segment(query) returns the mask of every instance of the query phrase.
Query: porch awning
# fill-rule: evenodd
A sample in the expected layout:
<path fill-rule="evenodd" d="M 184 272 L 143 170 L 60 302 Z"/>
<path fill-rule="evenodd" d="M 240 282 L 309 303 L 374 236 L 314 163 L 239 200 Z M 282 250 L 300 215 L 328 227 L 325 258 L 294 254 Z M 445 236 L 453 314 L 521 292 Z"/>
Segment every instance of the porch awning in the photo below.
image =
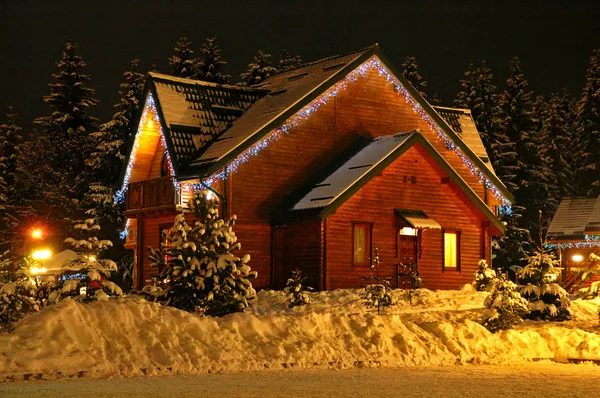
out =
<path fill-rule="evenodd" d="M 398 219 L 402 222 L 406 224 L 405 226 L 410 227 L 416 229 L 441 229 L 441 225 L 433 219 L 428 217 L 422 210 L 395 209 L 395 213 Z"/>

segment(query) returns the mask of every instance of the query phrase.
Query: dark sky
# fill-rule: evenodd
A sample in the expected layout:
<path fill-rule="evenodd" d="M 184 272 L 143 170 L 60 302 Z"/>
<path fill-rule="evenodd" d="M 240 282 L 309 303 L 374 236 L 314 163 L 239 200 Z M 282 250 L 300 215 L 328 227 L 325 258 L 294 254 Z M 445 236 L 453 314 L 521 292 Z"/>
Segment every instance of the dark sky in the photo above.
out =
<path fill-rule="evenodd" d="M 0 72 L 3 82 L 0 86 L 0 110 L 3 115 L 8 105 L 13 105 L 21 115 L 20 121 L 27 129 L 33 118 L 49 114 L 49 109 L 42 101 L 66 40 L 72 38 L 79 44 L 101 104 L 92 112 L 104 122 L 112 115 L 122 74 L 131 59 L 139 56 L 145 69 L 156 63 L 163 72 L 168 72 L 167 60 L 178 37 L 184 33 L 198 48 L 207 36 L 216 35 L 228 64 L 227 71 L 236 78 L 259 48 L 277 55 L 283 47 L 309 61 L 378 43 L 389 58 L 399 67 L 406 55 L 416 55 L 423 76 L 429 83 L 429 91 L 437 91 L 446 105 L 450 103 L 458 88 L 458 82 L 469 62 L 486 59 L 500 85 L 507 72 L 509 58 L 519 55 L 532 88 L 536 93 L 545 94 L 565 88 L 579 95 L 592 48 L 600 48 L 600 1 L 527 1 L 515 2 L 483 0 L 470 2 L 394 1 L 238 1 L 222 0 L 200 1 L 90 1 L 5 0 L 0 8 L 0 46 L 2 53 Z"/>

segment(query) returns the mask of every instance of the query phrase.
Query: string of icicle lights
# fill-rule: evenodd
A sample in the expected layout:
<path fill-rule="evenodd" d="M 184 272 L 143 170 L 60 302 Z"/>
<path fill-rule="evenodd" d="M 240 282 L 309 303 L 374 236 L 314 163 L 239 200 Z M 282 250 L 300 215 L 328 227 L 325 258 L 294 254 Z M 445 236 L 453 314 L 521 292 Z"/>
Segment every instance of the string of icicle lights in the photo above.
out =
<path fill-rule="evenodd" d="M 557 249 L 580 248 L 591 248 L 600 247 L 600 241 L 582 241 L 578 242 L 558 243 L 547 243 L 544 245 L 546 249 Z"/>
<path fill-rule="evenodd" d="M 167 149 L 165 138 L 158 115 L 158 114 L 152 94 L 148 93 L 146 102 L 139 125 L 139 129 L 137 130 L 124 177 L 122 186 L 115 194 L 115 202 L 122 203 L 125 197 L 125 193 L 131 177 L 131 173 L 135 164 L 137 153 L 140 143 L 145 138 L 145 133 L 150 131 L 154 132 L 157 130 L 148 129 L 148 123 L 151 122 L 155 125 L 160 135 L 160 140 L 161 144 L 165 150 L 165 154 L 170 173 L 174 176 L 174 171 L 170 155 Z"/>

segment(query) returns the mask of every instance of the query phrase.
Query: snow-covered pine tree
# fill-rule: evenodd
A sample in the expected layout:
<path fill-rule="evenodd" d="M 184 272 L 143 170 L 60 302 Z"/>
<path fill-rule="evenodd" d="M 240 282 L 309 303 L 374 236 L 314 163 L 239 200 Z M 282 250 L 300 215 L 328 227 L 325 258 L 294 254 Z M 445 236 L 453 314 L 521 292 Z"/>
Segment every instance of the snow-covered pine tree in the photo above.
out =
<path fill-rule="evenodd" d="M 207 38 L 201 49 L 201 58 L 198 64 L 198 70 L 197 77 L 198 79 L 219 84 L 227 84 L 229 81 L 231 76 L 223 73 L 222 69 L 228 63 L 221 57 L 221 48 L 216 43 L 216 37 Z"/>
<path fill-rule="evenodd" d="M 120 287 L 107 279 L 112 273 L 117 271 L 117 265 L 110 259 L 99 259 L 100 255 L 108 248 L 112 246 L 112 242 L 108 240 L 101 240 L 96 237 L 101 229 L 94 219 L 87 219 L 73 227 L 73 231 L 76 236 L 67 238 L 65 242 L 77 252 L 77 257 L 64 266 L 61 274 L 60 281 L 56 288 L 49 296 L 50 302 L 56 302 L 68 297 L 89 301 L 95 299 L 100 300 L 107 299 L 109 295 L 122 295 L 123 293 Z"/>
<path fill-rule="evenodd" d="M 519 222 L 523 209 L 523 207 L 514 205 L 509 213 L 504 213 L 500 215 L 500 219 L 506 224 L 506 230 L 504 235 L 495 239 L 492 243 L 493 251 L 495 255 L 494 263 L 500 264 L 503 272 L 514 270 L 513 266 L 522 266 L 531 251 L 531 236 L 529 230 L 519 226 Z"/>
<path fill-rule="evenodd" d="M 240 85 L 245 86 L 250 86 L 261 83 L 270 76 L 278 72 L 277 68 L 272 66 L 271 55 L 260 50 L 259 50 L 253 58 L 252 62 L 248 66 L 246 71 L 240 75 L 241 81 Z"/>
<path fill-rule="evenodd" d="M 310 295 L 309 297 L 308 292 L 313 290 L 313 288 L 305 285 L 306 278 L 302 278 L 302 271 L 299 269 L 295 269 L 297 270 L 292 271 L 292 277 L 288 279 L 284 291 L 287 295 L 289 300 L 289 307 L 300 306 L 311 302 Z"/>
<path fill-rule="evenodd" d="M 495 163 L 495 156 L 492 145 L 495 141 L 494 119 L 497 106 L 496 86 L 492 83 L 493 75 L 491 71 L 487 66 L 485 61 L 482 61 L 481 65 L 476 67 L 472 62 L 464 74 L 464 78 L 460 82 L 461 91 L 457 95 L 453 103 L 458 107 L 470 109 L 475 123 L 492 162 Z"/>
<path fill-rule="evenodd" d="M 10 332 L 14 329 L 14 324 L 25 316 L 30 313 L 39 311 L 40 306 L 36 296 L 36 287 L 32 280 L 23 272 L 19 272 L 15 281 L 0 284 L 0 327 Z"/>
<path fill-rule="evenodd" d="M 434 105 L 439 105 L 439 99 L 437 94 L 430 97 L 426 94 L 425 89 L 427 87 L 427 83 L 421 75 L 420 76 L 418 65 L 415 56 L 407 56 L 402 66 L 402 73 L 403 75 L 419 93 L 420 95 Z"/>
<path fill-rule="evenodd" d="M 516 284 L 509 280 L 502 274 L 493 281 L 495 282 L 491 286 L 491 292 L 484 302 L 486 309 L 483 318 L 483 326 L 493 333 L 502 330 L 508 329 L 520 322 L 529 311 L 528 302 L 521 295 Z"/>
<path fill-rule="evenodd" d="M 564 91 L 558 94 L 553 94 L 546 100 L 539 103 L 537 113 L 540 120 L 539 145 L 541 149 L 542 164 L 548 167 L 552 182 L 550 190 L 552 197 L 552 208 L 547 209 L 553 214 L 563 197 L 575 196 L 576 191 L 573 159 L 578 157 L 573 135 L 572 101 L 570 95 Z"/>
<path fill-rule="evenodd" d="M 490 291 L 497 277 L 496 271 L 490 267 L 485 259 L 481 259 L 478 264 L 478 270 L 475 274 L 475 279 L 473 283 L 474 288 L 478 291 Z"/>
<path fill-rule="evenodd" d="M 577 173 L 578 177 L 578 191 L 579 195 L 586 195 L 596 197 L 600 192 L 600 86 L 600 49 L 594 50 L 590 59 L 590 64 L 585 77 L 586 81 L 579 99 L 575 108 L 575 131 L 576 135 L 580 141 L 579 145 L 583 153 L 583 158 L 578 167 Z"/>
<path fill-rule="evenodd" d="M 532 319 L 541 319 L 557 321 L 569 319 L 571 315 L 570 308 L 570 301 L 565 290 L 556 283 L 560 274 L 559 263 L 554 254 L 547 252 L 543 249 L 538 249 L 527 259 L 528 263 L 526 267 L 520 272 L 520 283 L 519 290 L 521 294 L 529 303 L 530 312 L 528 316 Z"/>
<path fill-rule="evenodd" d="M 298 67 L 302 64 L 302 58 L 298 55 L 293 56 L 286 50 L 288 49 L 283 49 L 280 55 L 279 61 L 278 70 L 282 72 L 289 70 L 294 69 Z"/>
<path fill-rule="evenodd" d="M 167 304 L 186 311 L 210 315 L 219 316 L 234 312 L 244 311 L 256 294 L 250 279 L 258 275 L 248 264 L 250 256 L 237 257 L 234 253 L 242 248 L 233 230 L 236 218 L 234 215 L 228 222 L 218 216 L 218 199 L 210 198 L 207 191 L 199 191 L 188 204 L 193 217 L 198 221 L 189 226 L 184 213 L 177 215 L 173 227 L 162 232 L 166 242 L 162 244 L 159 250 L 149 248 L 152 264 L 160 270 L 160 279 L 166 281 L 166 292 Z"/>
<path fill-rule="evenodd" d="M 66 236 L 69 221 L 80 218 L 82 210 L 81 202 L 90 182 L 90 176 L 85 167 L 85 161 L 94 150 L 96 143 L 92 135 L 97 129 L 97 120 L 88 114 L 89 109 L 98 102 L 94 97 L 95 91 L 87 86 L 90 79 L 86 72 L 86 64 L 78 53 L 78 45 L 72 41 L 67 41 L 62 59 L 58 63 L 59 72 L 53 75 L 55 81 L 50 84 L 50 95 L 43 98 L 52 111 L 50 116 L 36 118 L 35 123 L 40 129 L 33 137 L 34 143 L 31 148 L 41 153 L 29 153 L 27 167 L 37 171 L 39 176 L 37 190 L 45 193 L 41 197 L 41 201 L 35 206 L 40 215 L 49 214 L 54 228 L 58 231 L 58 236 Z"/>
<path fill-rule="evenodd" d="M 200 67 L 199 60 L 194 57 L 194 52 L 192 48 L 192 44 L 184 35 L 178 39 L 174 48 L 173 55 L 168 60 L 171 70 L 170 74 L 177 77 L 196 79 L 198 78 L 198 71 Z"/>

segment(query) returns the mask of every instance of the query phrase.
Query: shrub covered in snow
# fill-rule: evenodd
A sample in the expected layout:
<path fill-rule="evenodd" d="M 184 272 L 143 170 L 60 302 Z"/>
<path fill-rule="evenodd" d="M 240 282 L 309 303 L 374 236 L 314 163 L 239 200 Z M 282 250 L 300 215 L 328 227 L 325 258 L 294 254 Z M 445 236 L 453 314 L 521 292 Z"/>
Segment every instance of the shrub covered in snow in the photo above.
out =
<path fill-rule="evenodd" d="M 0 327 L 10 331 L 15 327 L 12 325 L 29 313 L 39 311 L 39 303 L 36 297 L 36 285 L 25 275 L 20 272 L 16 280 L 0 286 Z"/>
<path fill-rule="evenodd" d="M 519 293 L 517 285 L 507 279 L 502 273 L 499 277 L 493 279 L 491 284 L 489 284 L 490 294 L 486 299 L 484 304 L 487 309 L 484 314 L 483 321 L 483 325 L 492 332 L 511 328 L 514 325 L 522 321 L 523 316 L 527 314 L 529 310 L 528 303 Z"/>
<path fill-rule="evenodd" d="M 520 273 L 520 279 L 521 285 L 519 288 L 521 294 L 529 303 L 530 314 L 527 316 L 532 319 L 540 319 L 560 321 L 570 318 L 570 301 L 565 290 L 555 282 L 560 274 L 559 263 L 554 254 L 546 252 L 542 250 L 538 250 L 528 257 L 528 264 Z"/>
<path fill-rule="evenodd" d="M 481 259 L 478 264 L 478 270 L 475 274 L 475 279 L 473 283 L 474 288 L 478 291 L 490 291 L 493 287 L 496 277 L 497 279 L 496 271 L 490 267 L 485 259 Z"/>
<path fill-rule="evenodd" d="M 258 274 L 247 265 L 251 257 L 247 254 L 240 258 L 233 253 L 241 248 L 233 229 L 237 217 L 233 216 L 228 222 L 218 217 L 218 199 L 209 199 L 207 192 L 197 192 L 189 206 L 196 220 L 193 225 L 189 225 L 183 212 L 176 216 L 173 227 L 163 232 L 165 241 L 159 250 L 149 248 L 152 265 L 161 269 L 160 278 L 166 282 L 166 299 L 167 304 L 183 310 L 220 316 L 233 312 L 244 311 L 256 294 L 250 279 Z"/>
<path fill-rule="evenodd" d="M 55 289 L 49 295 L 49 301 L 56 302 L 66 297 L 72 297 L 83 300 L 106 299 L 110 295 L 122 295 L 122 290 L 118 285 L 106 279 L 113 272 L 117 271 L 117 265 L 111 260 L 98 258 L 102 252 L 113 244 L 107 240 L 99 240 L 96 236 L 101 228 L 94 219 L 88 219 L 73 228 L 78 238 L 67 238 L 65 242 L 73 247 L 78 254 L 76 258 L 64 266 Z"/>
<path fill-rule="evenodd" d="M 581 285 L 587 281 L 591 281 L 596 275 L 600 275 L 600 257 L 592 252 L 589 257 L 589 266 L 581 270 Z M 600 281 L 592 281 L 589 285 L 578 290 L 578 295 L 585 299 L 592 299 L 596 297 L 600 296 Z"/>
<path fill-rule="evenodd" d="M 289 307 L 291 308 L 296 306 L 300 306 L 312 302 L 307 292 L 314 290 L 310 287 L 305 285 L 305 278 L 302 277 L 302 273 L 300 269 L 295 269 L 297 270 L 292 271 L 292 277 L 288 279 L 286 286 L 284 290 L 288 297 L 289 301 Z"/>
<path fill-rule="evenodd" d="M 391 290 L 388 285 L 384 283 L 379 284 L 375 284 L 367 285 L 364 289 L 361 295 L 364 300 L 365 305 L 368 307 L 377 309 L 378 314 L 386 307 L 393 305 L 393 299 Z"/>

